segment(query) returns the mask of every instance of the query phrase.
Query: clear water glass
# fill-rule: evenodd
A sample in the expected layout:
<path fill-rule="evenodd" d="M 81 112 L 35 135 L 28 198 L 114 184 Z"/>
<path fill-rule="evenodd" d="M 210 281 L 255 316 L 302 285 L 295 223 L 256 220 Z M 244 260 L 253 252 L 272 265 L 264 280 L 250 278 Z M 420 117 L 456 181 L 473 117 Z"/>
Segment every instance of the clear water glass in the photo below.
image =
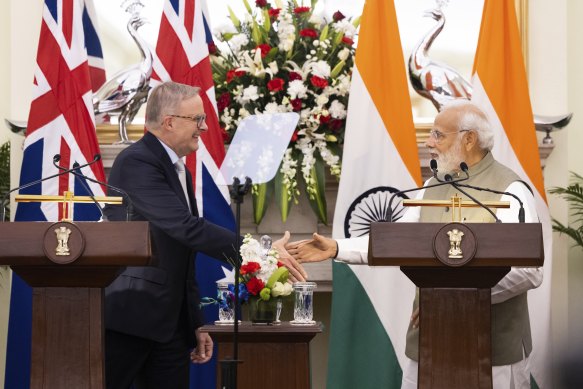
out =
<path fill-rule="evenodd" d="M 317 284 L 313 282 L 297 282 L 293 284 L 295 300 L 294 305 L 294 319 L 290 324 L 315 324 L 313 317 L 313 294 Z"/>
<path fill-rule="evenodd" d="M 217 281 L 217 288 L 218 294 L 217 298 L 219 305 L 218 316 L 219 314 L 219 320 L 214 323 L 218 324 L 234 324 L 234 296 L 233 292 L 229 288 L 230 282 L 221 281 Z"/>

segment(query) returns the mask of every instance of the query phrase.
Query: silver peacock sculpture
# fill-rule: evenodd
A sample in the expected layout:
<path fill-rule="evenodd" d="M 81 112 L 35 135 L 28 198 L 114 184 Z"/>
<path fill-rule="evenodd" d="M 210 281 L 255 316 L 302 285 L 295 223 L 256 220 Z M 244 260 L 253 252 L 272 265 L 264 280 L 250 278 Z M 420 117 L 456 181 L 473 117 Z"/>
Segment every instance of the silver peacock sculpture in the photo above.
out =
<path fill-rule="evenodd" d="M 442 106 L 450 101 L 461 98 L 470 99 L 472 92 L 472 88 L 469 82 L 464 79 L 455 69 L 444 63 L 433 60 L 428 56 L 428 52 L 437 36 L 441 33 L 445 24 L 445 17 L 440 8 L 425 11 L 424 16 L 432 18 L 438 23 L 430 29 L 414 48 L 408 62 L 410 81 L 415 91 L 422 96 L 430 100 L 439 112 Z"/>
<path fill-rule="evenodd" d="M 109 80 L 94 94 L 93 101 L 94 112 L 97 120 L 105 115 L 112 116 L 118 116 L 118 124 L 120 140 L 122 144 L 133 143 L 129 139 L 127 133 L 127 125 L 131 123 L 141 106 L 146 102 L 150 88 L 149 84 L 152 72 L 153 58 L 149 45 L 139 36 L 138 29 L 147 22 L 139 16 L 136 8 L 142 5 L 139 0 L 132 3 L 127 9 L 132 15 L 127 25 L 127 30 L 137 45 L 142 58 L 140 62 L 119 72 Z"/>
<path fill-rule="evenodd" d="M 430 100 L 439 112 L 443 105 L 450 101 L 462 98 L 471 100 L 472 92 L 471 84 L 460 75 L 455 69 L 448 65 L 431 59 L 428 55 L 428 51 L 436 38 L 444 28 L 445 22 L 445 16 L 441 9 L 442 4 L 435 9 L 425 11 L 424 16 L 432 18 L 438 23 L 429 30 L 414 48 L 408 62 L 410 82 L 417 93 Z M 552 144 L 553 142 L 550 136 L 550 132 L 564 127 L 571 121 L 572 113 L 562 115 L 552 116 L 533 115 L 536 130 L 546 132 L 546 136 L 543 140 L 543 144 Z"/>

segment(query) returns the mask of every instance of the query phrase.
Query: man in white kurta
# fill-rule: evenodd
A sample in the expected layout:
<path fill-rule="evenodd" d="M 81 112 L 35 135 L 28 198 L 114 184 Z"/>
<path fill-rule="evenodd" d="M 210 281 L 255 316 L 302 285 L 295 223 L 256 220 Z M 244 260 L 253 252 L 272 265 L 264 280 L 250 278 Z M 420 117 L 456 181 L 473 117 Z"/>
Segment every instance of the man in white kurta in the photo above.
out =
<path fill-rule="evenodd" d="M 526 222 L 538 222 L 533 195 L 528 187 L 509 169 L 495 161 L 490 152 L 493 145 L 493 135 L 486 117 L 481 110 L 468 101 L 447 106 L 438 114 L 426 145 L 430 150 L 432 158 L 437 161 L 440 172 L 459 176 L 460 162 L 465 162 L 469 167 L 470 179 L 465 183 L 511 193 L 519 197 L 524 205 Z M 493 387 L 498 389 L 517 388 L 530 388 L 530 375 L 526 368 L 526 362 L 532 348 L 526 298 L 526 292 L 542 284 L 542 268 L 514 268 L 492 289 L 493 331 L 492 343 L 493 353 Z M 300 262 L 312 262 L 332 258 L 350 264 L 367 264 L 368 236 L 334 240 L 314 233 L 314 240 L 294 242 L 286 247 Z M 415 302 L 407 339 L 407 357 L 403 371 L 402 388 L 417 388 L 417 352 L 418 310 Z M 444 222 L 451 219 L 448 209 L 428 208 L 408 208 L 400 222 Z M 496 215 L 503 222 L 518 222 L 519 203 L 512 196 L 467 190 L 480 201 L 489 200 L 510 201 L 510 209 L 498 209 Z M 449 185 L 433 189 L 420 190 L 415 198 L 446 199 L 457 190 Z M 466 222 L 494 222 L 493 218 L 486 210 L 474 208 L 470 211 L 464 209 L 463 215 Z M 426 184 L 436 183 L 432 177 Z M 501 321 L 494 324 L 494 317 Z"/>

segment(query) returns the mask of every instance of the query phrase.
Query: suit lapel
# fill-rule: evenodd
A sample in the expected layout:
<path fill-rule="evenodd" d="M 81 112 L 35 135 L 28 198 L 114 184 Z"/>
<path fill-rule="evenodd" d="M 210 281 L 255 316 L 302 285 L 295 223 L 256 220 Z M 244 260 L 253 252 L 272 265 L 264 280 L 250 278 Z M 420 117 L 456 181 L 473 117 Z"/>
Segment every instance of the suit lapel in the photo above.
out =
<path fill-rule="evenodd" d="M 178 175 L 173 164 L 172 163 L 168 154 L 157 138 L 149 132 L 147 132 L 142 139 L 151 152 L 156 155 L 161 164 L 164 169 L 165 173 L 168 178 L 168 182 L 173 190 L 181 200 L 185 206 L 188 206 Z M 189 196 L 191 198 L 191 183 L 188 188 Z M 187 169 L 187 182 L 188 184 L 190 174 L 189 174 Z"/>

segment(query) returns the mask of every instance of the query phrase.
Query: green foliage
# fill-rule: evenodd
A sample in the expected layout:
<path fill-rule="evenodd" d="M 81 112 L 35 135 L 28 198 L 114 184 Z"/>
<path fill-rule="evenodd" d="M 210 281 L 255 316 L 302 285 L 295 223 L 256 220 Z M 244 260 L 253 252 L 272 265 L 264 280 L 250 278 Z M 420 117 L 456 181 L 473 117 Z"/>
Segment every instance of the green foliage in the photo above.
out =
<path fill-rule="evenodd" d="M 10 142 L 7 142 L 0 146 L 0 196 L 4 195 L 8 191 L 10 187 Z M 10 221 L 10 212 L 9 203 L 6 206 L 6 221 Z"/>
<path fill-rule="evenodd" d="M 566 187 L 555 187 L 550 189 L 549 193 L 558 195 L 562 198 L 566 200 L 569 205 L 571 216 L 573 219 L 570 225 L 564 225 L 553 217 L 553 230 L 566 235 L 575 241 L 575 246 L 583 247 L 583 177 L 571 171 L 572 180 L 570 185 Z"/>

